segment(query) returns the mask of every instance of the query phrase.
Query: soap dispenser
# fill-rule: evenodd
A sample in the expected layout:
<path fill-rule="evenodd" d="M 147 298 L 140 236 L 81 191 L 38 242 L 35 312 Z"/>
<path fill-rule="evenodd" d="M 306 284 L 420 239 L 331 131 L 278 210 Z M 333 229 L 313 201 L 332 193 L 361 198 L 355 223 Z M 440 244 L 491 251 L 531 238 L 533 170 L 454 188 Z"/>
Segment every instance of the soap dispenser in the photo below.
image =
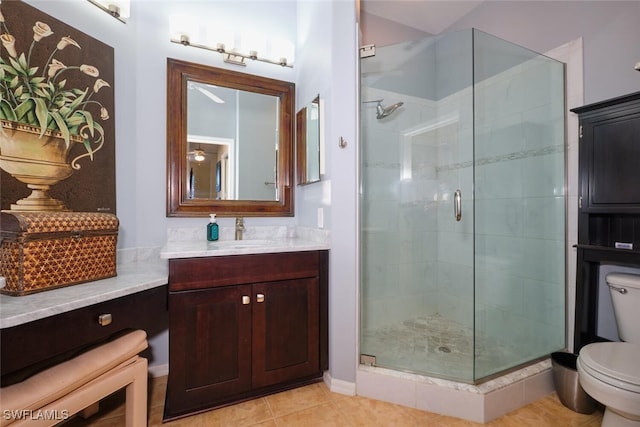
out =
<path fill-rule="evenodd" d="M 216 221 L 216 214 L 209 214 L 210 218 L 209 222 L 207 226 L 207 240 L 210 241 L 216 241 L 218 240 L 219 232 L 219 227 Z"/>

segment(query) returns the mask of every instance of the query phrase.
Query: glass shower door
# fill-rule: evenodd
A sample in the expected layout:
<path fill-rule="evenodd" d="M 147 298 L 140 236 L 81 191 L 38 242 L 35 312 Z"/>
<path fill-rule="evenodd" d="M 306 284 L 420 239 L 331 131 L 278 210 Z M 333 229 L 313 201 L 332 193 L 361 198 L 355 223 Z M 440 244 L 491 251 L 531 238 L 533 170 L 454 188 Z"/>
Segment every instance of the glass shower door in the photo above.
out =
<path fill-rule="evenodd" d="M 361 60 L 361 186 L 360 203 L 361 291 L 360 352 L 368 360 L 374 357 L 377 366 L 470 382 L 474 380 L 473 197 L 473 122 L 471 33 L 467 32 L 377 48 L 375 56 Z M 401 106 L 391 112 L 391 106 L 401 102 Z"/>

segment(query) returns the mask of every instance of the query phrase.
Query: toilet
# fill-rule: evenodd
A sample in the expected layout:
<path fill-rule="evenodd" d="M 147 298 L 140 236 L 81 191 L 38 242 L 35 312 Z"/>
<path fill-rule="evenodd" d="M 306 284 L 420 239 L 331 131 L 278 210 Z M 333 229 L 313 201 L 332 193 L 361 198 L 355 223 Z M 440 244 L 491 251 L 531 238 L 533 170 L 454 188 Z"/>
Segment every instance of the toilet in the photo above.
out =
<path fill-rule="evenodd" d="M 602 426 L 609 427 L 617 426 L 622 427 L 640 426 L 640 275 L 620 273 L 609 273 L 606 278 L 612 298 L 619 337 L 624 342 L 606 342 L 589 344 L 581 349 L 577 362 L 579 381 L 583 389 L 596 400 L 606 406 Z"/>

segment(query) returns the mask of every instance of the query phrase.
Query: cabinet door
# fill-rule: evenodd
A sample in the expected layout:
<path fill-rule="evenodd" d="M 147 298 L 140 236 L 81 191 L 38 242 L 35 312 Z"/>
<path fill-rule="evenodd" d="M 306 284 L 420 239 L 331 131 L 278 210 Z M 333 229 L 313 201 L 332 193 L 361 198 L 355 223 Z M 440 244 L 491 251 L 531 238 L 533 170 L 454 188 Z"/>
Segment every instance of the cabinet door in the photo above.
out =
<path fill-rule="evenodd" d="M 260 387 L 292 380 L 296 380 L 315 375 L 320 371 L 319 356 L 319 280 L 315 278 L 311 278 L 262 283 L 253 285 L 253 341 L 253 387 Z"/>
<path fill-rule="evenodd" d="M 583 131 L 581 151 L 581 169 L 587 174 L 583 176 L 583 208 L 592 212 L 620 212 L 631 213 L 640 211 L 640 188 L 637 184 L 640 180 L 640 138 L 640 111 L 631 112 L 624 110 L 623 112 L 588 118 L 582 122 Z"/>
<path fill-rule="evenodd" d="M 231 395 L 238 394 L 251 388 L 251 309 L 253 301 L 249 303 L 251 296 L 251 286 L 243 285 L 192 291 L 172 292 L 169 297 L 170 323 L 171 329 L 169 363 L 170 371 L 167 392 L 167 414 L 178 414 L 192 409 L 205 407 Z"/>

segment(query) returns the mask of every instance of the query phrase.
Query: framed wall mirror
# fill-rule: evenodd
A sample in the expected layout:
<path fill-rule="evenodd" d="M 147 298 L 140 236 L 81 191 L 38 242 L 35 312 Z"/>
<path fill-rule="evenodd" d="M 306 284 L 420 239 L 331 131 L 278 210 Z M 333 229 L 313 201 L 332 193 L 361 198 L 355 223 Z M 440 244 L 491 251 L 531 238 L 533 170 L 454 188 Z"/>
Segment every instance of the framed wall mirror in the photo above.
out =
<path fill-rule="evenodd" d="M 168 58 L 167 65 L 167 217 L 201 217 L 213 212 L 221 216 L 293 216 L 294 212 L 292 185 L 293 181 L 294 111 L 295 87 L 293 83 Z"/>
<path fill-rule="evenodd" d="M 320 181 L 321 177 L 321 145 L 320 122 L 320 98 L 319 95 L 307 104 L 300 110 L 296 113 L 296 155 L 297 185 L 303 185 Z"/>

